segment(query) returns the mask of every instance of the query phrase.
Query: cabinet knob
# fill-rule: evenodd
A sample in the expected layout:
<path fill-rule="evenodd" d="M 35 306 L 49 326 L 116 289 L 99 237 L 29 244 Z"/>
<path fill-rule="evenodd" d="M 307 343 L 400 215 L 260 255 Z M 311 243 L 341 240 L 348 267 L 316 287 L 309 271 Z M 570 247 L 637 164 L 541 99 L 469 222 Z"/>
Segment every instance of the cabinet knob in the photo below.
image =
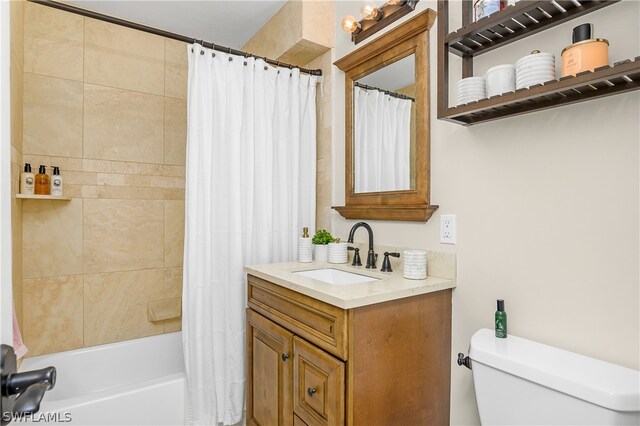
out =
<path fill-rule="evenodd" d="M 281 355 L 283 361 L 286 362 L 289 357 L 289 354 L 285 353 L 283 353 L 282 356 Z"/>
<path fill-rule="evenodd" d="M 316 393 L 316 389 L 314 388 L 308 388 L 307 391 L 308 395 L 311 397 Z"/>

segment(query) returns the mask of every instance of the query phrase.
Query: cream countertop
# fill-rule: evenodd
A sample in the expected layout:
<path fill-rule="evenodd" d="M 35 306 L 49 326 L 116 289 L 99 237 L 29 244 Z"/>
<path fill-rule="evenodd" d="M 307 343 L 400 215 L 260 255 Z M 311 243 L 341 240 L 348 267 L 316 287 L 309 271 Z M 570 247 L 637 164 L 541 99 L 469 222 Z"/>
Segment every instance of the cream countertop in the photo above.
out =
<path fill-rule="evenodd" d="M 429 276 L 423 280 L 410 280 L 403 277 L 402 271 L 396 270 L 390 273 L 384 273 L 362 267 L 353 267 L 348 264 L 335 264 L 315 261 L 310 263 L 288 262 L 246 266 L 245 271 L 249 274 L 343 309 L 355 308 L 442 290 L 455 288 L 455 280 Z M 295 274 L 292 272 L 320 269 L 325 268 L 337 269 L 378 279 L 377 281 L 360 283 L 348 285 L 333 285 L 314 279 Z"/>

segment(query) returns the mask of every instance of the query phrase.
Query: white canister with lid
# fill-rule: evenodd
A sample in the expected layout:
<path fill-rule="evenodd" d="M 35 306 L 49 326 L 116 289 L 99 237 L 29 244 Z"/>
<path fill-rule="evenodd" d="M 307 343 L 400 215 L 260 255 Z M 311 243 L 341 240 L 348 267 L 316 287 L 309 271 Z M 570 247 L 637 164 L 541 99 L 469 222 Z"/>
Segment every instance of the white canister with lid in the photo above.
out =
<path fill-rule="evenodd" d="M 485 79 L 486 79 L 486 86 L 487 96 L 490 97 L 513 91 L 515 91 L 516 84 L 515 67 L 513 64 L 504 64 L 502 65 L 494 66 L 487 71 Z"/>
<path fill-rule="evenodd" d="M 336 241 L 328 244 L 328 263 L 341 264 L 348 262 L 348 244 L 340 242 L 338 238 Z"/>

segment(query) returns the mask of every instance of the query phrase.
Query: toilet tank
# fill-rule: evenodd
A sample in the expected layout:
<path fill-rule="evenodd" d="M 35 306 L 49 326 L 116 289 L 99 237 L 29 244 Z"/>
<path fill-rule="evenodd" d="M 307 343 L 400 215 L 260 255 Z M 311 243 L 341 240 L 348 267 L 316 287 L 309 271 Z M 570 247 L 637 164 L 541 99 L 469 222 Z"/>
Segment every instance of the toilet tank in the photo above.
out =
<path fill-rule="evenodd" d="M 493 330 L 481 329 L 472 336 L 469 353 L 480 420 L 483 425 L 640 425 L 640 372 L 511 335 L 504 339 L 495 337 Z"/>

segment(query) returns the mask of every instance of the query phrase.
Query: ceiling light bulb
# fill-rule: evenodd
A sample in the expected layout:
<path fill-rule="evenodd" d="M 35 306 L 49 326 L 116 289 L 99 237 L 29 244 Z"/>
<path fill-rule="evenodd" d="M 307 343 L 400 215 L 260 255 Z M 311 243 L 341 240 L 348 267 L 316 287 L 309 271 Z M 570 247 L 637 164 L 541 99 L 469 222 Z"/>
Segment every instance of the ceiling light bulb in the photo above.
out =
<path fill-rule="evenodd" d="M 343 18 L 342 21 L 341 26 L 342 24 L 342 29 L 346 32 L 352 33 L 356 32 L 359 28 L 360 25 L 354 16 L 348 15 Z"/>
<path fill-rule="evenodd" d="M 377 19 L 380 12 L 376 5 L 371 1 L 365 1 L 360 10 L 363 19 L 368 20 L 375 20 Z"/>

